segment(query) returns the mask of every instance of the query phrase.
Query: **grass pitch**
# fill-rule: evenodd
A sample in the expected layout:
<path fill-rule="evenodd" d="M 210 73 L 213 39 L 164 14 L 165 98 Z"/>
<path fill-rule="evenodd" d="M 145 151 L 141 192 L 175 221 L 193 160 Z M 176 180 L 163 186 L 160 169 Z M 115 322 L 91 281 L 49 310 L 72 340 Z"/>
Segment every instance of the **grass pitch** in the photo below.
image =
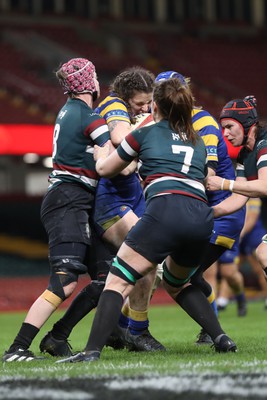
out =
<path fill-rule="evenodd" d="M 237 317 L 236 304 L 230 304 L 226 311 L 220 312 L 220 321 L 224 330 L 237 343 L 238 353 L 218 354 L 208 346 L 197 346 L 195 342 L 199 329 L 198 325 L 176 305 L 160 306 L 152 306 L 149 312 L 151 333 L 166 346 L 168 352 L 148 353 L 137 353 L 124 350 L 116 351 L 105 347 L 98 363 L 55 364 L 55 358 L 49 356 L 43 361 L 24 363 L 3 363 L 0 374 L 0 399 L 36 399 L 113 399 L 155 399 L 193 399 L 198 398 L 227 400 L 238 399 L 267 399 L 267 355 L 266 324 L 267 312 L 263 308 L 263 302 L 249 302 L 247 317 Z M 8 348 L 23 321 L 25 313 L 2 313 L 0 317 L 1 334 L 0 347 L 1 354 Z M 86 344 L 94 313 L 90 314 L 73 330 L 70 341 L 74 351 L 82 350 Z M 61 315 L 63 311 L 58 311 L 49 320 L 37 336 L 30 349 L 39 355 L 39 341 Z"/>

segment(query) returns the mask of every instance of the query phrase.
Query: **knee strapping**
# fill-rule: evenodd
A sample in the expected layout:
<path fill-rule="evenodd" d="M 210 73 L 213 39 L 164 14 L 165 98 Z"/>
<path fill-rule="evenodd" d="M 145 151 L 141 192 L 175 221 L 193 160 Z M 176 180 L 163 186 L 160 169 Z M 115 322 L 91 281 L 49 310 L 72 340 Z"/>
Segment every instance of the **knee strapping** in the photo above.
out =
<path fill-rule="evenodd" d="M 53 256 L 49 258 L 50 265 L 53 270 L 63 272 L 70 271 L 78 276 L 78 275 L 86 273 L 88 270 L 86 266 L 82 262 L 82 258 L 79 256 L 73 256 L 69 255 L 67 256 L 61 255 L 63 256 Z"/>
<path fill-rule="evenodd" d="M 81 274 L 87 271 L 86 266 L 81 262 L 81 258 L 77 256 L 63 256 L 61 257 L 50 257 L 49 261 L 50 261 L 51 272 L 50 276 L 50 280 L 48 290 L 57 296 L 64 301 L 66 298 L 64 291 L 64 287 L 65 287 L 74 282 L 77 282 L 79 274 Z"/>
<path fill-rule="evenodd" d="M 135 285 L 136 281 L 142 278 L 143 276 L 136 271 L 136 270 L 131 267 L 124 261 L 117 256 L 113 259 L 112 266 L 111 265 L 110 271 L 112 274 L 117 276 L 128 283 L 132 285 Z"/>
<path fill-rule="evenodd" d="M 56 310 L 59 306 L 63 301 L 60 297 L 50 291 L 51 290 L 46 289 L 42 294 L 40 297 L 44 299 L 48 302 L 49 302 Z"/>
<path fill-rule="evenodd" d="M 181 287 L 190 280 L 191 276 L 195 273 L 196 269 L 195 268 L 191 270 L 187 278 L 180 279 L 171 274 L 166 265 L 166 264 L 164 260 L 163 267 L 163 280 L 169 285 L 177 288 Z"/>

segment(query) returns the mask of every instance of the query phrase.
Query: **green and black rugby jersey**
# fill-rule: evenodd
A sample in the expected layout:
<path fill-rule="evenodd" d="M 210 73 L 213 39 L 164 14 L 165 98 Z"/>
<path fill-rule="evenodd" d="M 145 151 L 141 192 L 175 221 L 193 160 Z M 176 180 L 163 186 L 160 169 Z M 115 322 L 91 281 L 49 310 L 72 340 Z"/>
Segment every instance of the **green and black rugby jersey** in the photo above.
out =
<path fill-rule="evenodd" d="M 263 167 L 267 167 L 267 131 L 261 130 L 255 143 L 253 150 L 251 151 L 245 147 L 241 149 L 238 155 L 237 160 L 236 172 L 238 177 L 245 177 L 249 181 L 258 179 L 258 170 Z"/>
<path fill-rule="evenodd" d="M 204 180 L 207 173 L 207 155 L 205 145 L 200 136 L 194 147 L 190 142 L 183 141 L 178 134 L 172 131 L 167 120 L 162 120 L 156 124 L 136 130 L 129 134 L 117 149 L 119 155 L 123 160 L 130 161 L 137 157 L 140 161 L 139 173 L 145 183 L 145 190 L 146 200 L 154 196 L 165 194 L 175 193 L 197 198 L 204 201 L 207 201 L 204 184 Z"/>
<path fill-rule="evenodd" d="M 96 113 L 83 101 L 79 99 L 69 99 L 62 108 L 57 116 L 54 129 L 53 144 L 53 153 L 52 157 L 53 163 L 53 171 L 48 178 L 51 185 L 58 184 L 64 182 L 75 182 L 86 186 L 90 191 L 94 191 L 98 181 L 99 177 L 95 169 L 95 163 L 93 155 L 94 143 L 100 146 L 110 139 L 109 131 L 105 120 Z"/>

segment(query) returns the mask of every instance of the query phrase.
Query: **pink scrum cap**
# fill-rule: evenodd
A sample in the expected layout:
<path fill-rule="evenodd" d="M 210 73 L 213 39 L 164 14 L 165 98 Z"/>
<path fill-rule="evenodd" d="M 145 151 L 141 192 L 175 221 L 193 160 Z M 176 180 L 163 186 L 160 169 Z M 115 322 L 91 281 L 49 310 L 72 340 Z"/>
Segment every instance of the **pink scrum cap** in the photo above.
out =
<path fill-rule="evenodd" d="M 97 86 L 95 74 L 95 67 L 92 62 L 84 58 L 75 58 L 70 60 L 66 63 L 62 65 L 58 72 L 61 72 L 62 74 L 59 78 L 59 80 L 64 89 L 64 93 L 71 93 L 78 94 L 89 93 L 93 94 L 93 99 L 97 98 Z M 64 78 L 61 78 L 63 74 Z"/>

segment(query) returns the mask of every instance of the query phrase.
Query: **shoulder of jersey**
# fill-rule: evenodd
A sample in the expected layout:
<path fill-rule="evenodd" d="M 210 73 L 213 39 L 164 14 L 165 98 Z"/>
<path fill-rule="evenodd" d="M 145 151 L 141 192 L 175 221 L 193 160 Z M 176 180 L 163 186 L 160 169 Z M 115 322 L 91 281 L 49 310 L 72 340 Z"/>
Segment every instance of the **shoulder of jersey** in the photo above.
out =
<path fill-rule="evenodd" d="M 149 125 L 153 125 L 155 122 L 153 119 L 152 114 L 150 113 L 143 113 L 145 114 L 140 114 L 135 117 L 136 120 L 134 124 L 131 124 L 131 126 L 133 130 L 138 129 L 142 127 L 149 126 Z"/>

